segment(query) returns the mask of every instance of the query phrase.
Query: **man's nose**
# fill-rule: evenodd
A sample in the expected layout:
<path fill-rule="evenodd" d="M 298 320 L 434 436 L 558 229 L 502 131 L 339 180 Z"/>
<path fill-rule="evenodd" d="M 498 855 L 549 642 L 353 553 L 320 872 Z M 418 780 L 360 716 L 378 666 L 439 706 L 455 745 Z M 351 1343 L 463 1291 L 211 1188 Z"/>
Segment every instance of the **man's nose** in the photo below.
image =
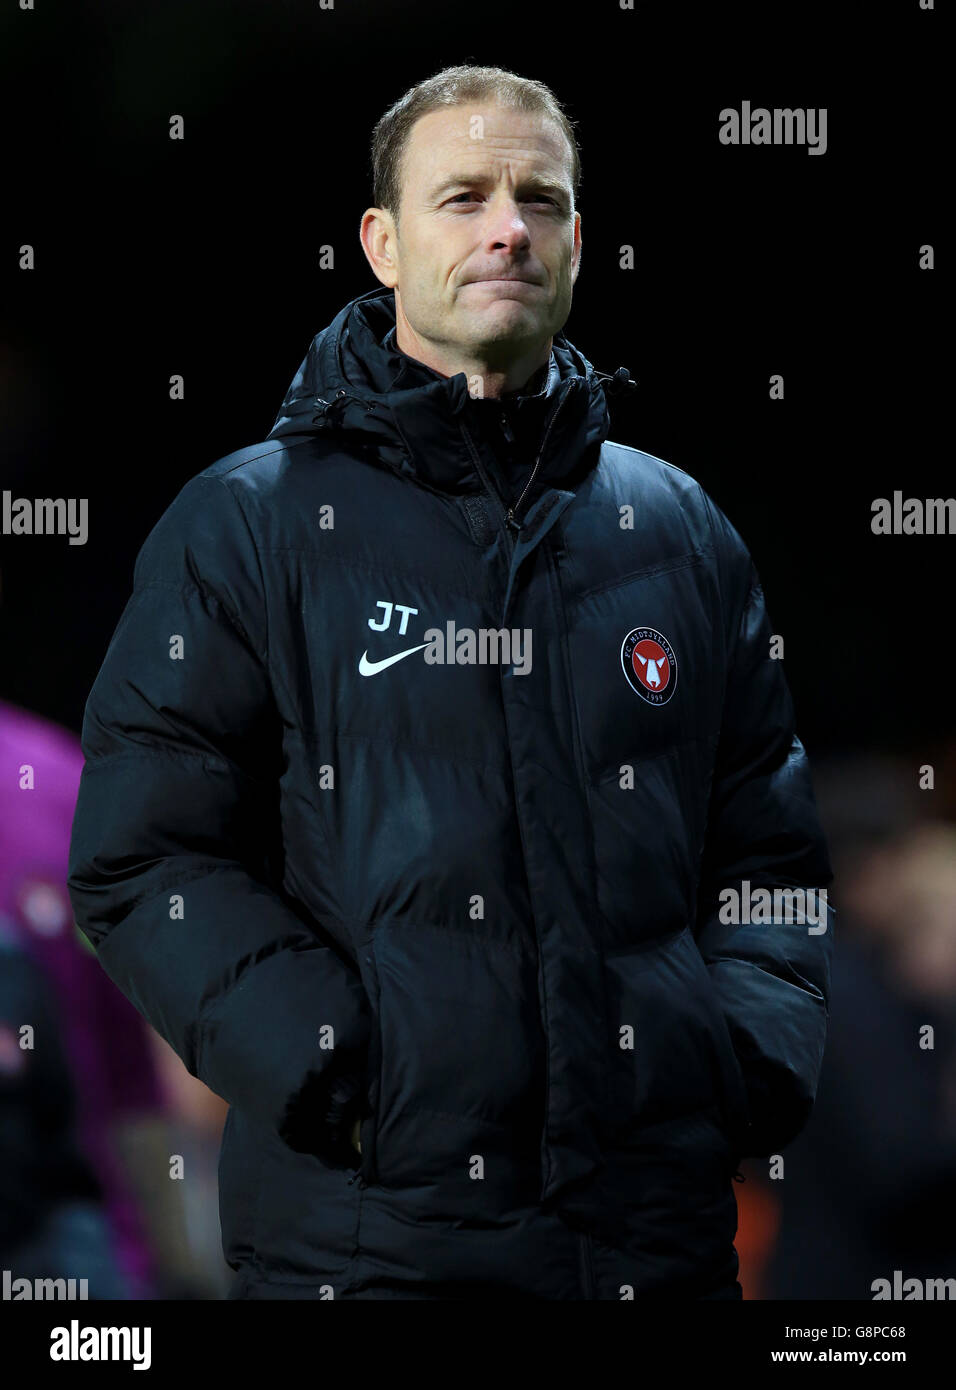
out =
<path fill-rule="evenodd" d="M 520 204 L 512 197 L 492 199 L 489 207 L 487 235 L 496 243 L 517 249 L 530 243 L 530 232 Z"/>

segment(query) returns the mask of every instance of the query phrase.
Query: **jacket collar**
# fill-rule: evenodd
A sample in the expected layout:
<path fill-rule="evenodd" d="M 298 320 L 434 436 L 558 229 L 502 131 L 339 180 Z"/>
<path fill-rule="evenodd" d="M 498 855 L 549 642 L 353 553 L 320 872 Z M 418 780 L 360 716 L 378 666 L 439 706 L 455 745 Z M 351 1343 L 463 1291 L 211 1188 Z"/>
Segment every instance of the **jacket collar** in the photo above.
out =
<path fill-rule="evenodd" d="M 474 459 L 479 410 L 486 411 L 491 402 L 472 400 L 464 372 L 445 378 L 401 351 L 395 341 L 395 304 L 393 291 L 380 287 L 352 299 L 313 340 L 289 388 L 268 438 L 325 434 L 338 437 L 346 448 L 438 492 L 473 493 L 482 490 L 482 481 Z M 545 382 L 537 394 L 508 396 L 508 415 L 517 415 L 522 429 L 542 442 L 537 482 L 578 482 L 594 466 L 610 425 L 605 393 L 635 385 L 624 367 L 613 374 L 597 373 L 586 358 L 561 333 L 554 336 Z"/>

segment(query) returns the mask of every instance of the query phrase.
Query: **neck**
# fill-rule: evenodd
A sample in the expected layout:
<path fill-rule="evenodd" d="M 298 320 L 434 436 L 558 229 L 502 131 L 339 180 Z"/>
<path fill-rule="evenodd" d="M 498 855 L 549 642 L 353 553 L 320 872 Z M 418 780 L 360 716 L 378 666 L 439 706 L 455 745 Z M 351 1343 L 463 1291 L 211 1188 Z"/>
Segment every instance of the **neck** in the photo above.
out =
<path fill-rule="evenodd" d="M 543 345 L 537 345 L 506 364 L 499 362 L 492 363 L 480 358 L 444 353 L 440 346 L 421 338 L 411 330 L 403 316 L 397 316 L 395 341 L 401 352 L 445 378 L 464 373 L 469 382 L 480 381 L 482 398 L 494 399 L 521 394 L 533 394 L 540 390 L 550 358 L 553 340 L 550 336 Z"/>

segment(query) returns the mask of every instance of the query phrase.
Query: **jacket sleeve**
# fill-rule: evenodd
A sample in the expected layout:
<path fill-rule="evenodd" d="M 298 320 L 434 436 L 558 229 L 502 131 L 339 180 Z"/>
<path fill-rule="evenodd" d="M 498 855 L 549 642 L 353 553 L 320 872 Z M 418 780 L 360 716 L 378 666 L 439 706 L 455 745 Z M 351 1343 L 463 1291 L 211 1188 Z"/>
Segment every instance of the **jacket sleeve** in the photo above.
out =
<path fill-rule="evenodd" d="M 795 732 L 793 708 L 781 661 L 771 656 L 771 631 L 759 578 L 742 539 L 712 501 L 704 496 L 714 527 L 720 589 L 726 677 L 698 899 L 697 940 L 726 1019 L 743 1076 L 749 1105 L 749 1126 L 740 1139 L 739 1156 L 776 1153 L 802 1130 L 812 1109 L 824 1050 L 828 1013 L 834 914 L 825 891 L 833 879 L 828 853 L 818 818 L 805 751 Z M 786 906 L 786 895 L 779 896 L 766 924 L 752 900 L 758 889 L 812 888 L 796 911 Z M 754 921 L 746 922 L 745 895 L 751 899 Z"/>
<path fill-rule="evenodd" d="M 76 919 L 110 978 L 177 1053 L 189 1072 L 222 1098 L 278 1133 L 293 1149 L 345 1159 L 350 1116 L 341 1113 L 342 1098 L 355 1099 L 369 1037 L 369 1004 L 357 970 L 277 885 L 281 848 L 278 807 L 282 730 L 269 675 L 267 614 L 257 554 L 240 503 L 222 478 L 204 473 L 187 483 L 149 534 L 136 560 L 132 590 L 86 704 L 80 741 L 85 759 L 73 821 L 67 882 Z"/>

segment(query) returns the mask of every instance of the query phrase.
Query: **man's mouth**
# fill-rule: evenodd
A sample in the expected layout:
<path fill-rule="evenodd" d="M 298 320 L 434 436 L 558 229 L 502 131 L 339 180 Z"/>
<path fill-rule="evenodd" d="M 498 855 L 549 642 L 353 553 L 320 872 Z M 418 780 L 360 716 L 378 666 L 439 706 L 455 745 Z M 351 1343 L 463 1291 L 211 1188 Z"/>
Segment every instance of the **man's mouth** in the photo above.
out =
<path fill-rule="evenodd" d="M 538 287 L 536 282 L 521 278 L 513 277 L 486 277 L 466 283 L 473 284 L 492 284 L 523 285 L 531 287 Z"/>

